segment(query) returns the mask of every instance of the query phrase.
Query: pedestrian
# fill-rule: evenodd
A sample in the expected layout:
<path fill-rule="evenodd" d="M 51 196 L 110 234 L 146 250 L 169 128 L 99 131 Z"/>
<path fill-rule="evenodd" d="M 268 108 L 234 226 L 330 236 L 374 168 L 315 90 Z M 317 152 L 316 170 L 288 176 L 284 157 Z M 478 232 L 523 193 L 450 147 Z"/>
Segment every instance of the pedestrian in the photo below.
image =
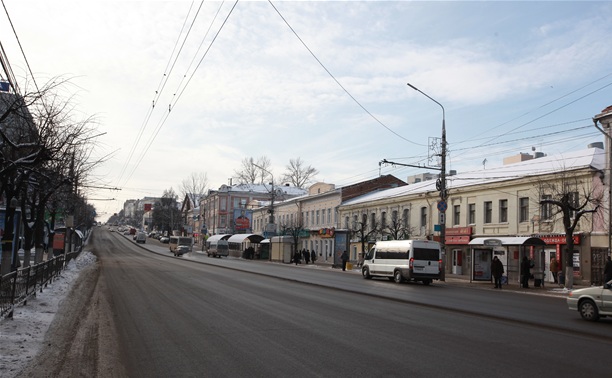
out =
<path fill-rule="evenodd" d="M 555 258 L 557 257 L 553 257 L 550 262 L 550 271 L 553 277 L 553 281 L 554 283 L 558 283 L 559 261 Z"/>
<path fill-rule="evenodd" d="M 294 259 L 295 265 L 296 265 L 300 264 L 301 256 L 301 254 L 299 250 L 295 250 L 297 251 L 294 254 Z"/>
<path fill-rule="evenodd" d="M 496 288 L 501 289 L 502 287 L 501 279 L 504 272 L 503 264 L 502 263 L 497 256 L 494 256 L 493 260 L 491 264 L 491 272 L 493 276 L 495 285 L 494 288 Z"/>
<path fill-rule="evenodd" d="M 346 265 L 349 260 L 349 257 L 346 251 L 342 251 L 344 252 L 341 254 L 342 267 L 342 271 L 345 271 L 346 269 Z"/>
<path fill-rule="evenodd" d="M 528 288 L 529 286 L 530 272 L 531 264 L 526 255 L 523 258 L 520 266 L 521 270 L 521 286 L 524 288 Z"/>
<path fill-rule="evenodd" d="M 612 280 L 612 261 L 610 256 L 608 256 L 607 259 L 607 261 L 604 268 L 604 283 L 606 283 Z"/>
<path fill-rule="evenodd" d="M 305 264 L 308 264 L 310 261 L 310 255 L 306 250 L 302 250 L 302 253 L 304 258 Z"/>
<path fill-rule="evenodd" d="M 313 249 L 310 253 L 311 254 L 311 258 L 313 265 L 317 259 L 317 255 L 315 251 Z M 309 253 L 308 251 L 307 249 L 307 253 Z"/>

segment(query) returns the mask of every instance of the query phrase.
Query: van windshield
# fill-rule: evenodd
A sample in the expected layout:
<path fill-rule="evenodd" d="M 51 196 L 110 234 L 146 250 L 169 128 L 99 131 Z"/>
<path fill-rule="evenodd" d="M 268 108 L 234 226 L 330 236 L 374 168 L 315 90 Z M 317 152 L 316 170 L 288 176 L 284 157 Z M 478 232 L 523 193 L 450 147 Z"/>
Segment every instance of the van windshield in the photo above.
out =
<path fill-rule="evenodd" d="M 415 260 L 437 261 L 440 259 L 439 253 L 439 249 L 423 248 L 414 248 L 414 253 L 413 255 Z"/>

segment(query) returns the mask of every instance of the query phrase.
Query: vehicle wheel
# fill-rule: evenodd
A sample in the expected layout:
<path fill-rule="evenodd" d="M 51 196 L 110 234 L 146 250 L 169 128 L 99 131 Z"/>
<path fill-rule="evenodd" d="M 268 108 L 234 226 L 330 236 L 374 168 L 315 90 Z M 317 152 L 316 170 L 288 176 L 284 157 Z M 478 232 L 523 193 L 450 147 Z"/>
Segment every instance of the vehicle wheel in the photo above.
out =
<path fill-rule="evenodd" d="M 583 300 L 579 305 L 579 311 L 582 318 L 589 321 L 597 321 L 599 318 L 598 310 L 594 302 L 590 300 Z"/>
<path fill-rule="evenodd" d="M 367 279 L 371 279 L 372 277 L 369 272 L 369 268 L 368 267 L 364 267 L 362 270 L 362 274 L 363 278 Z"/>
<path fill-rule="evenodd" d="M 402 271 L 396 270 L 394 273 L 393 280 L 398 284 L 403 282 L 403 278 L 401 272 Z"/>
<path fill-rule="evenodd" d="M 423 284 L 427 286 L 428 284 L 429 286 L 432 281 L 433 280 L 423 280 L 423 282 L 422 280 Z"/>

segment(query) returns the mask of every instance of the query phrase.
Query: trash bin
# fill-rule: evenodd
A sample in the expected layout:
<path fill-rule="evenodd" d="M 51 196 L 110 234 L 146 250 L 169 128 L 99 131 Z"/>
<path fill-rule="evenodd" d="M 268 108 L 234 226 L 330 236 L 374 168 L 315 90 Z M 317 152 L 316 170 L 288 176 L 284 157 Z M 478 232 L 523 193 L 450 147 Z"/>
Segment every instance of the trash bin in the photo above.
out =
<path fill-rule="evenodd" d="M 559 272 L 558 275 L 558 281 L 560 285 L 564 285 L 565 283 L 565 277 L 563 272 Z"/>

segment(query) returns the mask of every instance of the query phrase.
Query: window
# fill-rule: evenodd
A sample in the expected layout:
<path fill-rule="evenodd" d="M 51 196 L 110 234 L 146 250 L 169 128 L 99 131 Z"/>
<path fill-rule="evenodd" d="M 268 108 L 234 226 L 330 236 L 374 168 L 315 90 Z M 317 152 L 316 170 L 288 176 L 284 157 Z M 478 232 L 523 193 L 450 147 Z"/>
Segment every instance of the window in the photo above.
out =
<path fill-rule="evenodd" d="M 349 229 L 349 218 L 347 215 L 345 218 L 345 228 L 348 229 Z"/>
<path fill-rule="evenodd" d="M 529 220 L 529 198 L 525 197 L 523 197 L 519 199 L 519 222 L 528 222 Z"/>
<path fill-rule="evenodd" d="M 484 223 L 487 224 L 492 223 L 492 202 L 490 201 L 485 201 L 484 204 Z"/>
<path fill-rule="evenodd" d="M 316 224 L 317 226 L 321 224 L 320 219 L 320 210 L 316 210 Z"/>
<path fill-rule="evenodd" d="M 541 206 L 541 220 L 551 220 L 552 218 L 552 204 L 548 203 L 542 203 Z M 552 195 L 543 195 L 541 200 L 550 200 L 552 199 Z"/>
<path fill-rule="evenodd" d="M 308 227 L 309 225 L 309 213 L 307 210 L 305 213 L 305 227 Z"/>
<path fill-rule="evenodd" d="M 384 228 L 387 226 L 387 221 L 386 216 L 387 218 L 387 214 L 386 212 L 382 212 L 381 215 L 381 227 Z"/>
<path fill-rule="evenodd" d="M 359 216 L 355 215 L 353 217 L 353 223 L 352 227 L 355 231 L 357 229 L 358 217 Z"/>
<path fill-rule="evenodd" d="M 507 223 L 508 221 L 508 200 L 506 199 L 501 199 L 503 200 L 499 200 L 499 223 Z"/>
<path fill-rule="evenodd" d="M 372 229 L 373 230 L 376 224 L 376 215 L 375 213 L 371 213 L 370 229 Z"/>
<path fill-rule="evenodd" d="M 404 209 L 402 218 L 403 226 L 404 228 L 408 229 L 410 224 L 409 219 L 409 209 Z"/>
<path fill-rule="evenodd" d="M 315 219 L 315 214 L 314 210 L 312 210 L 310 215 L 311 217 L 311 222 L 310 224 L 311 226 L 314 225 Z"/>
<path fill-rule="evenodd" d="M 577 192 L 570 192 L 569 194 L 568 192 L 569 198 L 569 203 L 572 209 L 578 209 L 579 205 L 579 193 Z M 570 217 L 573 218 L 575 217 L 575 211 L 570 211 Z"/>
<path fill-rule="evenodd" d="M 453 225 L 458 226 L 456 225 L 460 225 L 460 205 L 454 205 L 453 208 Z"/>
<path fill-rule="evenodd" d="M 427 209 L 426 207 L 422 207 L 421 209 L 420 218 L 420 226 L 422 227 L 426 227 L 427 225 Z"/>
<path fill-rule="evenodd" d="M 331 215 L 331 208 L 328 208 L 327 215 L 327 223 L 329 226 L 332 222 Z"/>
<path fill-rule="evenodd" d="M 225 198 L 220 198 L 220 210 L 222 211 L 226 211 L 227 207 L 226 201 L 228 200 Z"/>
<path fill-rule="evenodd" d="M 468 224 L 475 224 L 476 222 L 476 208 L 475 204 L 468 204 Z"/>

